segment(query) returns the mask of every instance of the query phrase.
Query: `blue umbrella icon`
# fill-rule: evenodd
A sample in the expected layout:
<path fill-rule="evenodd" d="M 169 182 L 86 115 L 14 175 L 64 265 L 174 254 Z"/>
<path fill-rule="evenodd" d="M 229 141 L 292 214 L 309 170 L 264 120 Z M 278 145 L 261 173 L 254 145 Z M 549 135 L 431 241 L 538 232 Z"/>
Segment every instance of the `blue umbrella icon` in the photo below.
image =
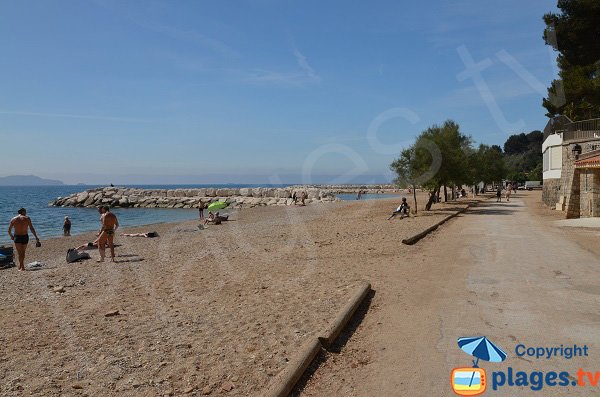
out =
<path fill-rule="evenodd" d="M 507 354 L 501 349 L 484 336 L 478 337 L 463 337 L 458 339 L 458 346 L 465 352 L 477 358 L 477 360 L 473 362 L 473 367 L 477 368 L 480 359 L 491 362 L 502 362 L 507 358 Z M 473 372 L 469 386 L 471 386 L 475 372 Z"/>

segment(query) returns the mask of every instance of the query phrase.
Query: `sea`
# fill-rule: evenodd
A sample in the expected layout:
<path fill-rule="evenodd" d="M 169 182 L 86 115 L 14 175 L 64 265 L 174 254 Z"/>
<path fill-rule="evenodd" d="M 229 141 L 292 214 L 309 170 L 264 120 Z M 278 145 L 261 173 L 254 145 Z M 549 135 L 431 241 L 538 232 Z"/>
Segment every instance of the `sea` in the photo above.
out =
<path fill-rule="evenodd" d="M 49 206 L 49 203 L 57 198 L 102 186 L 80 185 L 61 185 L 59 186 L 0 186 L 0 244 L 10 244 L 10 238 L 6 232 L 11 218 L 17 215 L 17 210 L 22 207 L 26 209 L 40 238 L 56 237 L 62 235 L 62 227 L 65 215 L 70 217 L 72 224 L 71 235 L 99 230 L 99 216 L 95 208 L 66 208 Z M 124 208 L 115 208 L 111 210 L 118 216 L 121 227 L 127 227 L 147 225 L 159 223 L 183 221 L 196 219 L 198 215 L 197 209 Z M 291 185 L 287 184 L 260 185 L 248 184 L 233 185 L 229 184 L 212 184 L 210 185 L 129 185 L 125 187 L 153 189 L 204 188 L 208 187 L 223 188 L 264 187 L 286 187 Z M 363 200 L 392 197 L 389 195 L 365 194 Z M 356 200 L 356 194 L 341 194 L 336 196 L 343 200 Z"/>
<path fill-rule="evenodd" d="M 51 207 L 49 203 L 59 197 L 64 196 L 101 186 L 79 185 L 61 185 L 59 186 L 0 186 L 0 244 L 11 243 L 7 231 L 11 218 L 17 215 L 17 210 L 22 207 L 26 209 L 38 234 L 42 238 L 61 236 L 64 217 L 69 216 L 72 223 L 71 235 L 98 230 L 100 225 L 97 210 L 93 208 L 73 208 Z M 194 209 L 125 208 L 115 208 L 111 210 L 118 216 L 121 227 L 128 227 L 197 219 L 198 211 Z M 285 187 L 290 185 L 250 185 L 212 184 L 210 185 L 128 185 L 127 187 L 154 189 L 164 189 L 218 187 L 229 188 L 254 187 Z"/>

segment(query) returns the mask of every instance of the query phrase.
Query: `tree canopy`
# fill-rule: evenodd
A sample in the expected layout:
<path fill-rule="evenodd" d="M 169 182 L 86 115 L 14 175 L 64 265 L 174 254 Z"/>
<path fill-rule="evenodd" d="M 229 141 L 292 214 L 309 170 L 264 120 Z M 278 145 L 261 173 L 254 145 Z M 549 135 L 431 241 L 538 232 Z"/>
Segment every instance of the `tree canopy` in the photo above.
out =
<path fill-rule="evenodd" d="M 437 194 L 442 186 L 454 186 L 471 185 L 481 182 L 487 185 L 505 180 L 520 182 L 542 179 L 542 156 L 541 149 L 543 134 L 539 131 L 510 135 L 504 145 L 504 153 L 500 146 L 480 144 L 476 149 L 472 145 L 472 138 L 460 132 L 459 124 L 447 119 L 441 126 L 434 125 L 421 132 L 413 145 L 403 150 L 400 155 L 390 166 L 397 176 L 396 182 L 401 186 L 419 186 L 433 193 L 431 197 Z M 431 198 L 425 208 L 429 209 L 432 203 Z"/>
<path fill-rule="evenodd" d="M 559 80 L 554 80 L 548 90 L 548 97 L 543 100 L 543 105 L 547 110 L 547 116 L 565 115 L 573 120 L 580 120 L 598 117 L 600 111 L 600 0 L 559 0 L 557 5 L 561 13 L 547 13 L 543 18 L 546 25 L 543 36 L 546 44 L 552 46 L 558 53 Z"/>

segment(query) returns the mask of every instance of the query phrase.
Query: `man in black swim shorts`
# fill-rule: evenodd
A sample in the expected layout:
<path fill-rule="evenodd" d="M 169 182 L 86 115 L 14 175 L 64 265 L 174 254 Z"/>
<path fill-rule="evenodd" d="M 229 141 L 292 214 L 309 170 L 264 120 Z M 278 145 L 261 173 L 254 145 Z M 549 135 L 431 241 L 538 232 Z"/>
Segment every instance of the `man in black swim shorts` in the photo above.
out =
<path fill-rule="evenodd" d="M 24 262 L 26 249 L 29 241 L 28 231 L 30 228 L 37 241 L 37 246 L 41 245 L 39 239 L 30 219 L 26 214 L 26 210 L 22 208 L 18 210 L 18 215 L 11 220 L 8 230 L 8 234 L 15 244 L 15 248 L 18 254 L 19 262 L 19 271 L 25 271 Z"/>

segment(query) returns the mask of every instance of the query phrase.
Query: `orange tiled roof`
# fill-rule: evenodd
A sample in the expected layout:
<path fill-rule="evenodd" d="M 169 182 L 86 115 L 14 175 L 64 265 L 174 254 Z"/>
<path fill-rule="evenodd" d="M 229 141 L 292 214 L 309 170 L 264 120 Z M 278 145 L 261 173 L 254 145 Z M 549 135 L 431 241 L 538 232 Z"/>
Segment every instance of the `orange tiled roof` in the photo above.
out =
<path fill-rule="evenodd" d="M 595 156 L 575 161 L 575 164 L 576 168 L 596 168 L 596 167 L 600 168 L 600 154 Z"/>

